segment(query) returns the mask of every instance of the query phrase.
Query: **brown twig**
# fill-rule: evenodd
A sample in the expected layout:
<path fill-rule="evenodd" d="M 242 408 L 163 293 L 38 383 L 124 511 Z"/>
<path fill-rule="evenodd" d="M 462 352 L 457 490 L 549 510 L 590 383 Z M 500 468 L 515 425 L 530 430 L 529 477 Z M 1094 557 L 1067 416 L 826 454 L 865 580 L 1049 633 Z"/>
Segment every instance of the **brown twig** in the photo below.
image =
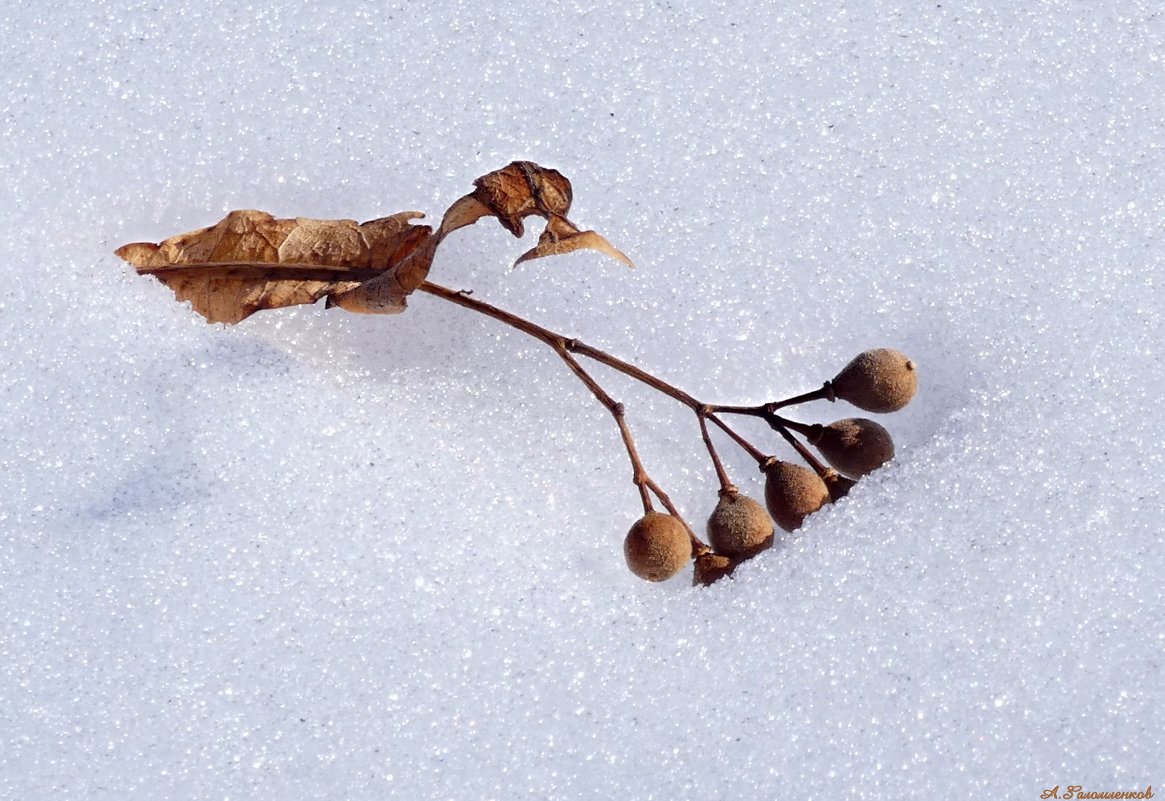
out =
<path fill-rule="evenodd" d="M 836 396 L 832 388 L 832 383 L 827 381 L 819 389 L 781 400 L 755 406 L 744 406 L 714 405 L 709 407 L 712 413 L 734 414 L 761 417 L 767 420 L 774 415 L 777 410 L 785 407 L 818 400 L 836 401 Z"/>
<path fill-rule="evenodd" d="M 636 448 L 633 437 L 626 422 L 624 408 L 622 404 L 614 400 L 565 348 L 561 343 L 554 343 L 555 350 L 573 372 L 612 415 L 616 422 L 632 465 L 633 473 L 632 479 L 639 491 L 645 514 L 653 510 L 649 488 L 652 482 L 645 469 Z"/>
<path fill-rule="evenodd" d="M 758 449 L 734 430 L 729 425 L 713 414 L 709 414 L 708 418 L 726 433 L 759 464 L 764 464 L 770 457 Z"/>
<path fill-rule="evenodd" d="M 497 307 L 470 297 L 463 293 L 427 281 L 419 287 L 421 291 L 476 311 L 524 332 L 556 348 L 560 345 L 569 352 L 583 356 L 600 363 L 643 383 L 696 411 L 705 405 L 687 393 L 632 364 L 576 339 L 569 338 Z"/>
<path fill-rule="evenodd" d="M 774 414 L 765 418 L 772 428 L 780 434 L 798 453 L 805 461 L 818 475 L 824 477 L 833 470 L 818 459 L 804 444 L 799 441 L 785 425 L 783 419 Z"/>
<path fill-rule="evenodd" d="M 770 404 L 766 405 L 766 409 L 770 413 L 774 412 L 778 409 L 797 404 L 818 400 L 828 400 L 832 402 L 836 401 L 836 396 L 832 388 L 832 382 L 826 381 L 821 388 Z"/>
<path fill-rule="evenodd" d="M 632 365 L 589 346 L 487 303 L 471 298 L 467 294 L 425 281 L 419 290 L 488 316 L 536 338 L 553 348 L 575 375 L 614 417 L 632 465 L 634 482 L 639 492 L 645 514 L 653 510 L 651 494 L 655 495 L 668 512 L 677 518 L 688 532 L 692 545 L 693 555 L 697 556 L 710 550 L 697 536 L 666 493 L 646 472 L 625 419 L 624 407 L 607 393 L 571 353 L 579 353 L 633 377 L 688 405 L 698 407 L 698 403 L 691 396 Z"/>
<path fill-rule="evenodd" d="M 729 477 L 719 457 L 709 433 L 706 420 L 708 415 L 705 407 L 696 412 L 702 437 L 714 467 L 721 489 L 721 493 L 728 493 L 736 490 Z"/>
<path fill-rule="evenodd" d="M 626 422 L 623 404 L 614 400 L 582 366 L 567 349 L 565 343 L 559 342 L 554 345 L 555 350 L 573 372 L 602 404 L 610 411 L 617 424 L 633 468 L 633 480 L 639 491 L 645 514 L 653 511 L 649 490 L 654 493 L 669 513 L 679 520 L 689 535 L 694 557 L 710 550 L 709 546 L 701 541 L 668 496 L 658 484 L 652 480 L 643 465 L 634 442 L 629 426 Z"/>
<path fill-rule="evenodd" d="M 755 406 L 710 405 L 706 407 L 709 414 L 735 414 L 762 417 L 767 413 L 769 404 Z"/>
<path fill-rule="evenodd" d="M 644 470 L 624 415 L 622 404 L 615 401 L 581 365 L 573 354 L 583 356 L 613 369 L 646 385 L 695 411 L 722 489 L 729 489 L 732 485 L 711 441 L 706 423 L 710 420 L 727 434 L 759 464 L 765 464 L 770 457 L 759 450 L 717 416 L 716 412 L 749 414 L 766 418 L 772 416 L 771 404 L 759 407 L 713 406 L 701 402 L 683 390 L 632 364 L 574 338 L 570 338 L 459 291 L 427 281 L 417 287 L 420 291 L 480 313 L 534 337 L 553 348 L 582 382 L 614 416 L 633 466 L 633 480 L 638 488 L 645 511 L 652 511 L 650 493 L 655 495 L 669 513 L 680 519 L 692 539 L 694 555 L 708 551 L 708 546 L 701 542 L 665 493 Z"/>

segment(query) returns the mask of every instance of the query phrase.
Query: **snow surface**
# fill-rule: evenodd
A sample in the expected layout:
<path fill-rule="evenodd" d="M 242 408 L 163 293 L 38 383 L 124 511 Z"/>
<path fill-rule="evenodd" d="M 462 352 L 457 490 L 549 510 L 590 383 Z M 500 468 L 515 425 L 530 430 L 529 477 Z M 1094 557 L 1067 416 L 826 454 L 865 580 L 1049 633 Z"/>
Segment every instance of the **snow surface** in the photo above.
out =
<path fill-rule="evenodd" d="M 1165 21 L 1154 3 L 1005 2 L 449 3 L 103 3 L 0 5 L 1 344 L 0 403 L 0 799 L 498 799 L 1037 798 L 1045 787 L 1129 790 L 1165 786 L 1162 332 L 1165 187 Z M 259 208 L 284 216 L 371 218 L 411 208 L 437 215 L 479 175 L 521 157 L 561 169 L 575 184 L 574 220 L 600 230 L 639 263 L 634 272 L 589 253 L 507 269 L 526 247 L 488 220 L 447 241 L 431 277 L 640 363 L 709 402 L 760 402 L 815 388 L 864 347 L 897 346 L 920 363 L 922 388 L 910 408 L 882 419 L 898 440 L 898 459 L 726 582 L 704 590 L 639 582 L 624 567 L 620 544 L 639 507 L 615 425 L 546 347 L 490 320 L 425 296 L 400 317 L 360 317 L 314 307 L 261 314 L 236 327 L 208 326 L 154 281 L 139 278 L 110 251 L 210 224 L 231 208 Z M 715 483 L 690 412 L 601 367 L 594 372 L 626 408 L 648 468 L 697 525 L 715 504 Z M 736 483 L 760 496 L 756 466 L 720 438 Z M 798 411 L 811 423 L 853 415 L 850 407 L 819 402 Z M 770 431 L 740 423 L 764 448 L 788 455 Z"/>

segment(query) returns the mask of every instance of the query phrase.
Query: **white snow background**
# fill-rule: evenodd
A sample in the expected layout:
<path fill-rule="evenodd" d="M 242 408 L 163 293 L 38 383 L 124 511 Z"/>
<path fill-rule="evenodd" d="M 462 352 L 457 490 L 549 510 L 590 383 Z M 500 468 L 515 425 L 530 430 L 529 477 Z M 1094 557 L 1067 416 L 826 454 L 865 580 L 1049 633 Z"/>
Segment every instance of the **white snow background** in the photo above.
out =
<path fill-rule="evenodd" d="M 868 2 L 305 4 L 6 2 L 0 11 L 0 348 L 0 799 L 501 799 L 1038 798 L 1043 789 L 1134 790 L 1165 785 L 1162 448 L 1165 164 L 1165 20 L 1154 2 Z M 920 393 L 906 410 L 880 419 L 897 439 L 898 458 L 727 581 L 706 589 L 642 582 L 626 571 L 620 543 L 641 510 L 614 422 L 547 347 L 491 320 L 423 295 L 400 317 L 366 317 L 315 307 L 262 313 L 235 327 L 212 326 L 111 254 L 117 246 L 210 225 L 231 209 L 361 220 L 418 208 L 434 219 L 480 175 L 521 157 L 561 170 L 574 184 L 573 220 L 605 234 L 638 263 L 634 272 L 590 252 L 508 268 L 539 228 L 517 242 L 491 219 L 453 235 L 440 252 L 431 277 L 640 364 L 708 402 L 759 403 L 815 388 L 865 347 L 895 346 L 920 364 Z M 715 503 L 715 480 L 690 411 L 598 365 L 594 373 L 626 409 L 648 469 L 699 527 Z M 756 464 L 717 435 L 737 484 L 759 497 Z M 859 412 L 820 401 L 789 415 L 821 423 Z M 772 432 L 744 419 L 738 426 L 765 449 L 789 457 Z"/>

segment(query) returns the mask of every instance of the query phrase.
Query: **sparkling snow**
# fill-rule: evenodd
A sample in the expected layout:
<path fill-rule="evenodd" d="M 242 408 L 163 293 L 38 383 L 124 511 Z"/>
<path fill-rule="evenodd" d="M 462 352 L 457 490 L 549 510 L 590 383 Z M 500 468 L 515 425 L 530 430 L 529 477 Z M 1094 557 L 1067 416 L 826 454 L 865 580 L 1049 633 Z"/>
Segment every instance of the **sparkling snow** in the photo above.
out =
<path fill-rule="evenodd" d="M 1165 786 L 1165 547 L 1162 542 L 1165 153 L 1165 19 L 1152 3 L 834 3 L 480 3 L 102 3 L 4 4 L 0 56 L 0 349 L 0 799 L 498 799 L 1039 798 L 1043 789 L 1130 790 Z M 443 246 L 431 277 L 639 363 L 708 402 L 760 402 L 815 388 L 864 347 L 896 346 L 920 363 L 921 391 L 908 410 L 881 419 L 898 441 L 898 458 L 772 550 L 708 590 L 637 581 L 622 564 L 621 539 L 640 509 L 613 421 L 545 346 L 483 317 L 420 295 L 400 317 L 360 317 L 318 307 L 263 313 L 234 328 L 211 326 L 111 255 L 114 248 L 211 224 L 232 208 L 260 208 L 282 216 L 371 218 L 414 208 L 436 217 L 481 174 L 521 157 L 562 170 L 575 184 L 574 220 L 603 232 L 639 264 L 634 272 L 589 253 L 507 268 L 526 247 L 490 220 L 456 234 Z M 626 409 L 648 468 L 697 526 L 715 505 L 715 481 L 690 412 L 599 366 L 594 373 Z M 736 483 L 760 496 L 756 466 L 718 437 Z M 815 423 L 855 414 L 846 404 L 815 403 L 790 415 Z M 761 447 L 788 455 L 770 431 L 739 423 Z"/>

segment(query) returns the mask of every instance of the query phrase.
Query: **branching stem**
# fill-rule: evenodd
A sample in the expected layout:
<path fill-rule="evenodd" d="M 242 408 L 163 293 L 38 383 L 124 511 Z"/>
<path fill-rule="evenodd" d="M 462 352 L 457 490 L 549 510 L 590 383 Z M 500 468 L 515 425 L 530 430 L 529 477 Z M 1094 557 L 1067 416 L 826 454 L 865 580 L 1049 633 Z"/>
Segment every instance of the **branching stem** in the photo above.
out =
<path fill-rule="evenodd" d="M 821 389 L 782 401 L 755 406 L 713 406 L 707 407 L 714 412 L 760 417 L 774 430 L 778 432 L 819 475 L 826 475 L 831 469 L 822 463 L 807 447 L 793 436 L 790 428 L 805 434 L 809 427 L 782 417 L 775 412 L 779 408 L 811 400 L 832 399 L 829 383 Z"/>
<path fill-rule="evenodd" d="M 738 433 L 725 422 L 713 414 L 708 414 L 707 418 L 713 422 L 727 434 L 759 464 L 763 464 L 769 457 L 753 445 Z"/>
<path fill-rule="evenodd" d="M 753 407 L 716 406 L 703 403 L 681 389 L 632 364 L 574 338 L 570 338 L 485 302 L 472 298 L 467 294 L 427 281 L 420 286 L 418 290 L 488 316 L 541 340 L 562 354 L 563 350 L 589 358 L 632 378 L 668 396 L 692 410 L 703 423 L 704 418 L 710 420 L 723 430 L 759 463 L 763 463 L 768 457 L 733 430 L 716 415 L 718 411 L 745 413 L 765 417 L 766 406 L 756 407 L 755 411 L 742 411 Z"/>
<path fill-rule="evenodd" d="M 653 483 L 643 466 L 626 419 L 623 405 L 612 398 L 566 349 L 561 343 L 555 343 L 555 350 L 573 372 L 614 417 L 632 465 L 633 473 L 632 479 L 639 491 L 645 514 L 654 510 L 649 490 Z"/>
<path fill-rule="evenodd" d="M 427 281 L 419 287 L 421 291 L 483 314 L 526 333 L 557 349 L 561 346 L 571 353 L 581 355 L 611 368 L 653 388 L 697 412 L 705 405 L 687 393 L 632 364 L 574 338 L 570 338 L 506 311 L 457 291 Z"/>
<path fill-rule="evenodd" d="M 782 419 L 773 414 L 768 420 L 771 427 L 779 433 L 798 453 L 814 471 L 824 478 L 832 470 L 820 461 L 804 444 L 800 442 L 784 424 Z"/>
<path fill-rule="evenodd" d="M 472 298 L 466 293 L 457 291 L 426 281 L 419 290 L 490 317 L 534 337 L 554 349 L 575 375 L 614 417 L 632 465 L 634 483 L 638 489 L 645 514 L 653 510 L 651 495 L 654 494 L 667 511 L 681 521 L 690 536 L 694 557 L 711 550 L 697 536 L 666 493 L 649 475 L 644 468 L 625 417 L 623 405 L 613 399 L 578 361 L 573 354 L 583 355 L 640 381 L 699 412 L 704 406 L 686 393 L 631 364 L 577 340 L 570 338 L 492 305 Z"/>
<path fill-rule="evenodd" d="M 570 338 L 459 291 L 426 281 L 419 287 L 421 291 L 482 314 L 523 332 L 550 346 L 565 362 L 571 370 L 614 417 L 633 468 L 633 481 L 638 489 L 645 513 L 653 510 L 652 495 L 656 497 L 669 513 L 681 520 L 691 538 L 695 556 L 709 549 L 695 534 L 664 491 L 650 477 L 644 468 L 625 417 L 623 405 L 612 398 L 575 358 L 575 353 L 600 363 L 644 384 L 688 407 L 696 414 L 702 435 L 723 492 L 734 488 L 712 442 L 707 425 L 708 420 L 716 425 L 763 467 L 771 459 L 738 433 L 717 415 L 736 414 L 761 418 L 783 437 L 815 471 L 822 475 L 831 472 L 789 429 L 787 420 L 776 414 L 777 409 L 810 400 L 833 399 L 828 382 L 820 389 L 784 400 L 755 406 L 737 406 L 704 404 L 689 394 L 639 367 L 574 338 Z"/>

